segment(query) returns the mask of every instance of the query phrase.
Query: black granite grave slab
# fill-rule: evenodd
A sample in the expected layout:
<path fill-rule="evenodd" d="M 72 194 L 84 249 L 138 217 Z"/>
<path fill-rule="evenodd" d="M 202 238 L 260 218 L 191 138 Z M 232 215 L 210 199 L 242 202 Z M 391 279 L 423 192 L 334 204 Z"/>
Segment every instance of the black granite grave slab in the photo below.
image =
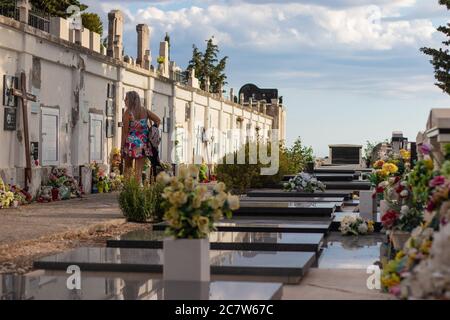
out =
<path fill-rule="evenodd" d="M 287 216 L 298 216 L 321 217 L 331 217 L 336 209 L 336 205 L 333 203 L 321 202 L 323 203 L 309 202 L 258 202 L 241 202 L 239 209 L 233 212 L 233 217 L 244 216 L 259 216 L 257 217 L 268 216 L 278 217 Z"/>
<path fill-rule="evenodd" d="M 320 191 L 314 193 L 300 192 L 288 192 L 281 189 L 255 189 L 247 192 L 247 197 L 317 197 L 324 198 L 333 197 L 331 198 L 338 197 L 343 197 L 345 201 L 351 199 L 351 191 L 337 190 L 326 190 L 322 192 Z"/>
<path fill-rule="evenodd" d="M 353 173 L 315 173 L 314 176 L 320 181 L 350 181 L 354 180 L 357 176 Z M 288 180 L 296 176 L 294 175 L 285 175 L 282 180 L 285 181 L 290 181 Z"/>
<path fill-rule="evenodd" d="M 77 265 L 81 270 L 88 271 L 113 272 L 134 272 L 163 273 L 163 250 L 159 249 L 102 248 L 84 247 L 78 249 L 42 258 L 34 262 L 33 266 L 37 269 L 54 270 L 66 270 L 69 265 Z M 211 275 L 222 275 L 276 277 L 280 277 L 290 282 L 289 278 L 302 278 L 316 260 L 316 252 L 287 252 L 265 251 L 246 251 L 210 250 Z"/>
<path fill-rule="evenodd" d="M 224 220 L 215 224 L 218 231 L 225 231 L 260 232 L 271 232 L 294 233 L 327 233 L 330 229 L 332 219 L 323 219 L 320 221 L 309 220 L 303 221 L 295 220 L 293 221 L 270 219 L 265 220 L 261 219 L 232 219 L 230 220 Z M 163 221 L 163 223 L 154 224 L 152 227 L 153 230 L 161 231 L 165 230 L 167 225 Z"/>
<path fill-rule="evenodd" d="M 240 201 L 247 201 L 268 202 L 304 202 L 331 202 L 340 203 L 344 202 L 344 197 L 297 197 L 294 195 L 290 196 L 292 197 L 285 196 L 287 197 L 260 197 L 242 196 L 240 197 Z"/>
<path fill-rule="evenodd" d="M 291 197 L 266 197 L 268 198 L 262 197 L 242 197 L 240 200 L 241 207 L 246 206 L 250 203 L 267 203 L 269 207 L 273 203 L 297 203 L 301 202 L 308 203 L 324 203 L 336 206 L 335 207 L 335 210 L 340 211 L 344 205 L 344 201 L 318 201 L 312 200 L 308 201 L 305 199 L 315 199 L 311 197 L 307 198 L 295 197 L 289 198 Z M 332 199 L 344 199 L 342 198 L 329 198 Z M 326 199 L 325 197 L 320 199 Z M 301 201 L 297 201 L 298 198 Z"/>
<path fill-rule="evenodd" d="M 213 232 L 209 235 L 210 247 L 213 250 L 241 250 L 264 251 L 301 251 L 318 252 L 321 248 L 323 241 L 323 233 L 292 233 L 248 232 L 236 232 Z M 107 240 L 107 247 L 126 248 L 140 248 L 159 249 L 163 248 L 163 241 L 166 236 L 163 231 L 136 230 L 123 235 L 115 239 Z"/>
<path fill-rule="evenodd" d="M 67 276 L 26 276 L 0 275 L 0 300 L 181 300 L 280 300 L 282 295 L 282 283 L 270 283 L 223 281 L 199 282 L 175 281 L 164 281 L 160 279 L 156 279 L 144 274 L 136 274 L 132 279 L 117 277 L 95 277 L 81 276 L 81 289 L 68 290 L 67 285 Z"/>
<path fill-rule="evenodd" d="M 323 183 L 325 184 L 327 189 L 342 190 L 349 190 L 353 191 L 360 190 L 370 190 L 372 184 L 368 181 L 358 181 L 356 180 L 354 181 L 343 182 L 339 181 L 327 181 Z"/>

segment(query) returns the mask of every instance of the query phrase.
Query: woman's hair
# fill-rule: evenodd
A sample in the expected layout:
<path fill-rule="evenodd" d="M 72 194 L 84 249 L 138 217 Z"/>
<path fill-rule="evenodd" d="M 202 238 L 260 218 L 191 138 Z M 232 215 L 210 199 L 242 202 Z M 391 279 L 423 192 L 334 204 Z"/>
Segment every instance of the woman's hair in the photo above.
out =
<path fill-rule="evenodd" d="M 127 106 L 130 112 L 132 112 L 136 117 L 136 113 L 140 111 L 141 105 L 139 94 L 135 91 L 128 91 L 126 94 L 126 99 L 128 100 L 128 104 Z"/>

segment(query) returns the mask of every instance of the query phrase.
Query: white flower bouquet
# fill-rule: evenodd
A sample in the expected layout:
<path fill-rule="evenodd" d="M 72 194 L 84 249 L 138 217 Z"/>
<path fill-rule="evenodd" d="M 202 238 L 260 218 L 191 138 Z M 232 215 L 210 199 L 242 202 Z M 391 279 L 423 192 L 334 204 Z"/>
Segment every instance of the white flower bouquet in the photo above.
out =
<path fill-rule="evenodd" d="M 365 220 L 360 217 L 354 216 L 344 216 L 340 224 L 339 230 L 340 230 L 343 235 L 362 235 L 366 234 L 371 233 L 374 231 L 374 222 L 370 220 L 368 221 Z"/>
<path fill-rule="evenodd" d="M 224 217 L 231 218 L 232 211 L 239 209 L 239 198 L 226 192 L 226 187 L 224 183 L 220 182 L 215 185 L 211 195 L 208 191 L 206 187 L 198 185 L 198 180 L 199 170 L 195 165 L 180 167 L 178 177 L 173 177 L 164 172 L 160 173 L 157 177 L 157 182 L 162 183 L 165 187 L 162 195 L 163 199 L 162 205 L 165 211 L 164 220 L 169 224 L 165 232 L 175 238 L 184 239 L 199 239 L 206 238 L 211 231 L 215 230 L 214 223 Z"/>
<path fill-rule="evenodd" d="M 323 191 L 325 190 L 325 185 L 315 177 L 307 173 L 303 172 L 290 179 L 290 180 L 283 185 L 285 191 L 295 191 L 308 192 L 313 193 L 318 190 Z"/>

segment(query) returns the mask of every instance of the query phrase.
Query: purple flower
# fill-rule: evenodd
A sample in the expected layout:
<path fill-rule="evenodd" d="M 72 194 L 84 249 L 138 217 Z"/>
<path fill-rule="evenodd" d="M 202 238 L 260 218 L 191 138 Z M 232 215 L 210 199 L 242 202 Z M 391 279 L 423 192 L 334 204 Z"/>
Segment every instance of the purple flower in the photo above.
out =
<path fill-rule="evenodd" d="M 432 145 L 425 143 L 423 143 L 423 144 L 419 146 L 419 152 L 423 154 L 424 155 L 429 155 L 433 148 Z"/>
<path fill-rule="evenodd" d="M 435 186 L 443 185 L 445 182 L 445 177 L 443 176 L 438 176 L 434 177 L 429 183 L 429 186 L 432 187 L 437 187 Z"/>

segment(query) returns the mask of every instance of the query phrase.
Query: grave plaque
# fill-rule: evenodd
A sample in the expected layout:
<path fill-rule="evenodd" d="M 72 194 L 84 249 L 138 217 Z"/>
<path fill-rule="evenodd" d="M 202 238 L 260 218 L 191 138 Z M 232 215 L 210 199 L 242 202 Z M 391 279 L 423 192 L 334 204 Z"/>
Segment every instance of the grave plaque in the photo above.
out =
<path fill-rule="evenodd" d="M 17 89 L 18 85 L 18 78 L 14 76 L 6 75 L 4 75 L 3 80 L 3 105 L 5 106 L 12 107 L 16 107 L 17 105 L 17 99 L 14 95 L 13 93 L 13 89 Z"/>
<path fill-rule="evenodd" d="M 34 161 L 38 160 L 39 158 L 39 143 L 37 142 L 31 142 L 31 154 Z"/>
<path fill-rule="evenodd" d="M 111 83 L 108 83 L 107 90 L 107 97 L 113 99 L 115 96 L 115 85 Z"/>
<path fill-rule="evenodd" d="M 115 123 L 113 118 L 107 118 L 106 121 L 106 137 L 108 138 L 110 138 L 114 137 L 115 133 Z"/>
<path fill-rule="evenodd" d="M 106 116 L 109 117 L 113 117 L 115 115 L 114 108 L 114 101 L 112 99 L 108 99 L 106 102 Z"/>
<path fill-rule="evenodd" d="M 16 113 L 16 108 L 4 108 L 4 130 L 11 131 L 17 130 L 16 129 L 16 117 L 17 111 Z"/>

